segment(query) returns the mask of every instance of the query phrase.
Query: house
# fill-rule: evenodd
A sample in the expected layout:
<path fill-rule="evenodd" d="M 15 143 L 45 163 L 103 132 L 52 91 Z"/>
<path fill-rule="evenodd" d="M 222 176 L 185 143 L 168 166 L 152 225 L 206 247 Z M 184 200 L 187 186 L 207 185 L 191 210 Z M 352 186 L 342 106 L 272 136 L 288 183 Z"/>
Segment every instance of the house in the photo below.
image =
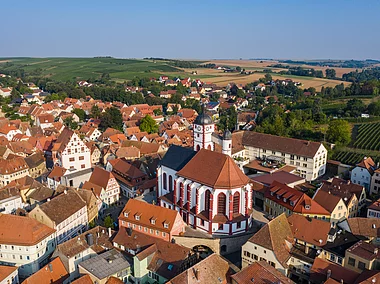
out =
<path fill-rule="evenodd" d="M 328 211 L 330 215 L 330 221 L 332 226 L 335 227 L 337 223 L 349 216 L 349 211 L 346 203 L 344 199 L 346 197 L 342 197 L 336 194 L 332 194 L 331 191 L 318 190 L 313 197 L 313 200 L 321 205 L 324 209 Z M 357 203 L 356 197 L 352 196 L 353 200 L 347 200 L 347 204 L 349 202 L 352 204 Z M 352 205 L 351 209 L 356 206 Z"/>
<path fill-rule="evenodd" d="M 52 114 L 41 114 L 36 117 L 36 126 L 40 127 L 44 130 L 46 128 L 52 127 L 54 122 L 55 118 Z"/>
<path fill-rule="evenodd" d="M 244 154 L 243 158 L 247 158 L 250 162 L 258 158 L 264 160 L 268 158 L 275 159 L 287 165 L 294 166 L 297 168 L 296 173 L 308 181 L 311 181 L 324 174 L 326 170 L 327 151 L 322 143 L 284 137 L 261 133 L 250 131 L 240 131 L 232 134 L 232 148 L 236 147 L 236 144 L 244 146 Z"/>
<path fill-rule="evenodd" d="M 176 113 L 181 109 L 181 105 L 180 104 L 170 103 L 167 106 L 167 107 L 166 111 L 171 113 L 175 111 L 173 110 L 177 110 L 174 112 Z"/>
<path fill-rule="evenodd" d="M 350 218 L 338 224 L 338 227 L 343 230 L 350 232 L 357 237 L 361 239 L 365 238 L 370 242 L 374 243 L 376 245 L 380 245 L 380 221 L 376 218 L 366 218 L 357 217 L 353 218 Z"/>
<path fill-rule="evenodd" d="M 356 165 L 356 167 L 352 170 L 351 175 L 351 182 L 364 186 L 367 192 L 369 192 L 371 188 L 371 183 L 372 177 L 376 169 L 376 165 L 374 161 L 373 161 L 371 157 L 364 157 L 362 161 Z"/>
<path fill-rule="evenodd" d="M 284 213 L 288 216 L 292 214 L 298 214 L 309 217 L 327 221 L 330 220 L 330 213 L 324 208 L 316 201 L 312 199 L 304 193 L 288 186 L 277 181 L 274 181 L 264 195 L 265 197 L 264 211 L 268 214 L 275 217 L 280 215 Z"/>
<path fill-rule="evenodd" d="M 18 272 L 20 277 L 24 278 L 29 276 L 36 272 L 48 262 L 48 258 L 52 253 L 56 247 L 55 236 L 55 230 L 39 222 L 32 218 L 6 214 L 0 214 L 0 243 L 1 247 L 0 262 L 4 265 L 10 265 L 18 267 Z"/>
<path fill-rule="evenodd" d="M 87 169 L 91 168 L 91 157 L 90 150 L 85 144 L 78 136 L 78 135 L 71 130 L 67 128 L 65 128 L 54 143 L 52 151 L 52 158 L 54 163 L 73 172 Z"/>
<path fill-rule="evenodd" d="M 116 152 L 116 157 L 120 159 L 120 158 L 124 158 L 127 160 L 132 160 L 139 159 L 140 157 L 140 150 L 137 148 L 133 146 L 129 146 L 131 147 L 120 147 Z"/>
<path fill-rule="evenodd" d="M 63 178 L 66 174 L 68 172 L 67 169 L 64 168 L 59 166 L 55 166 L 52 171 L 51 171 L 47 177 L 47 183 L 49 187 L 50 188 L 54 190 L 61 184 L 63 183 Z"/>
<path fill-rule="evenodd" d="M 98 164 L 100 160 L 101 152 L 95 142 L 91 141 L 84 144 L 90 149 L 91 159 L 91 165 L 93 166 Z"/>
<path fill-rule="evenodd" d="M 0 127 L 0 136 L 5 136 L 8 141 L 12 141 L 13 137 L 17 134 L 22 134 L 22 132 L 13 125 L 6 124 Z"/>
<path fill-rule="evenodd" d="M 356 283 L 365 284 L 366 282 L 356 282 L 359 278 L 360 274 L 347 268 L 341 266 L 329 261 L 325 260 L 321 258 L 316 258 L 313 264 L 311 269 L 310 280 L 311 283 L 316 284 L 329 283 L 327 284 L 344 283 L 352 283 L 352 284 Z M 373 283 L 377 283 L 376 281 Z"/>
<path fill-rule="evenodd" d="M 85 140 L 90 141 L 95 141 L 100 137 L 101 133 L 98 129 L 97 127 L 86 124 L 85 124 L 80 128 L 79 133 L 82 137 L 83 134 Z"/>
<path fill-rule="evenodd" d="M 345 258 L 344 267 L 348 268 L 359 273 L 363 272 L 365 270 L 379 270 L 380 266 L 380 253 L 377 246 L 371 243 L 368 243 L 364 241 L 360 240 L 360 241 L 356 243 L 352 246 L 346 250 Z"/>
<path fill-rule="evenodd" d="M 25 161 L 28 166 L 29 170 L 29 174 L 32 178 L 36 178 L 40 176 L 45 173 L 47 171 L 45 158 L 42 152 L 39 151 L 25 158 Z"/>
<path fill-rule="evenodd" d="M 12 181 L 23 177 L 28 175 L 29 173 L 29 168 L 23 157 L 21 157 L 15 156 L 14 158 L 5 160 L 1 159 L 0 162 L 0 186 L 5 186 L 11 182 Z"/>
<path fill-rule="evenodd" d="M 161 207 L 134 199 L 129 199 L 119 217 L 119 227 L 132 228 L 134 231 L 149 235 L 149 236 L 162 239 L 170 242 L 174 236 L 184 232 L 186 225 L 177 211 Z"/>
<path fill-rule="evenodd" d="M 129 277 L 131 273 L 132 262 L 128 259 L 120 252 L 115 249 L 112 249 L 103 253 L 90 258 L 84 261 L 79 263 L 79 272 L 82 274 L 88 274 L 93 282 L 100 284 L 105 284 L 110 277 L 114 277 L 121 280 L 125 283 Z"/>
<path fill-rule="evenodd" d="M 0 96 L 4 98 L 7 97 L 11 96 L 12 88 L 8 87 L 9 88 L 0 88 Z"/>
<path fill-rule="evenodd" d="M 267 263 L 268 262 L 262 261 L 258 261 L 246 267 L 237 273 L 232 276 L 232 284 L 244 284 L 252 282 L 252 279 L 254 279 L 254 282 L 261 283 L 266 283 L 289 284 L 294 284 L 294 282 L 282 274 L 272 266 Z"/>
<path fill-rule="evenodd" d="M 372 195 L 377 195 L 380 191 L 380 169 L 375 169 L 371 179 L 371 182 L 369 194 Z"/>
<path fill-rule="evenodd" d="M 367 208 L 367 218 L 380 218 L 380 199 L 378 199 L 370 204 Z"/>
<path fill-rule="evenodd" d="M 119 201 L 120 187 L 114 176 L 111 172 L 105 170 L 99 167 L 95 167 L 88 182 L 87 180 L 81 188 L 92 191 L 96 196 L 102 203 L 100 211 L 102 211 Z"/>
<path fill-rule="evenodd" d="M 67 271 L 60 258 L 59 257 L 54 259 L 35 273 L 27 278 L 21 283 L 24 284 L 36 284 L 45 283 L 64 284 L 69 283 L 69 275 Z"/>
<path fill-rule="evenodd" d="M 21 195 L 18 189 L 14 187 L 10 187 L 8 188 L 4 188 L 0 189 L 0 212 L 6 214 L 10 214 L 15 213 L 18 208 L 24 208 L 22 200 Z"/>
<path fill-rule="evenodd" d="M 205 283 L 231 283 L 231 276 L 230 276 L 232 272 L 228 262 L 222 257 L 214 253 L 197 263 L 193 266 L 189 268 L 167 282 L 169 284 L 182 284 Z"/>
<path fill-rule="evenodd" d="M 88 274 L 84 274 L 84 275 L 71 282 L 73 284 L 91 284 L 95 283 L 91 280 L 91 278 Z M 118 282 L 117 284 L 119 284 Z"/>
<path fill-rule="evenodd" d="M 106 169 L 111 172 L 116 179 L 120 186 L 121 191 L 124 196 L 131 198 L 135 197 L 137 193 L 138 187 L 145 182 L 148 178 L 146 174 L 139 169 L 134 166 L 125 159 L 116 159 L 108 161 Z"/>
<path fill-rule="evenodd" d="M 112 243 L 110 240 L 111 236 L 109 230 L 106 228 L 98 226 L 94 228 L 87 231 L 76 237 L 58 245 L 52 257 L 56 257 L 60 258 L 62 262 L 70 276 L 70 281 L 80 276 L 79 271 L 78 265 L 79 263 L 97 255 L 113 248 Z"/>
<path fill-rule="evenodd" d="M 135 231 L 131 228 L 121 228 L 113 240 L 114 247 L 126 253 L 133 258 L 133 275 L 135 283 L 165 283 L 176 276 L 184 270 L 190 267 L 200 260 L 199 259 L 196 253 L 192 253 L 191 249 L 174 243 L 165 241 L 157 238 L 153 238 L 145 234 Z"/>
<path fill-rule="evenodd" d="M 14 266 L 10 266 L 0 265 L 0 283 L 3 284 L 18 284 L 19 282 L 18 272 L 18 268 Z"/>
<path fill-rule="evenodd" d="M 74 190 L 65 190 L 64 193 L 59 195 L 45 203 L 34 208 L 28 215 L 48 226 L 56 231 L 56 239 L 58 244 L 62 243 L 71 238 L 81 233 L 87 229 L 88 221 L 87 207 L 85 202 L 77 192 L 78 191 Z"/>

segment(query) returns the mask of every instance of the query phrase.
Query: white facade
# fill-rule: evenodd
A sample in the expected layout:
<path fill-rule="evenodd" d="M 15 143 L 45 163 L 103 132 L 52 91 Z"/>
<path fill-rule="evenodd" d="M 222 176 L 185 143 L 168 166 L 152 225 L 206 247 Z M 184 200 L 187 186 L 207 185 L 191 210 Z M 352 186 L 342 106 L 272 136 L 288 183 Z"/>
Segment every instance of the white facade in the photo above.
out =
<path fill-rule="evenodd" d="M 29 175 L 29 170 L 27 167 L 25 170 L 25 168 L 15 172 L 11 173 L 3 174 L 0 173 L 0 187 L 6 186 L 7 185 L 12 181 L 26 176 Z"/>
<path fill-rule="evenodd" d="M 15 212 L 18 208 L 23 208 L 23 203 L 20 195 L 16 196 L 14 196 L 1 200 L 0 201 L 0 212 L 4 214 L 11 214 Z"/>
<path fill-rule="evenodd" d="M 91 132 L 91 134 L 85 138 L 87 139 L 85 140 L 91 141 L 95 141 L 99 138 L 102 133 L 96 128 Z"/>
<path fill-rule="evenodd" d="M 82 170 L 86 169 L 91 168 L 91 157 L 90 150 L 85 144 L 78 136 L 78 135 L 74 133 L 66 147 L 62 152 L 57 154 L 58 156 L 58 161 L 57 161 L 60 166 L 70 170 L 70 172 Z"/>
<path fill-rule="evenodd" d="M 227 155 L 230 156 L 232 155 L 232 139 L 224 139 L 226 138 L 222 139 L 222 153 Z"/>
<path fill-rule="evenodd" d="M 380 174 L 378 170 L 376 170 L 372 176 L 371 178 L 370 191 L 370 195 L 377 195 L 380 191 Z"/>
<path fill-rule="evenodd" d="M 371 173 L 366 169 L 362 167 L 356 167 L 352 170 L 351 175 L 351 182 L 358 184 L 362 186 L 366 189 L 367 193 L 370 190 L 372 177 Z"/>
<path fill-rule="evenodd" d="M 214 131 L 214 124 L 200 125 L 194 123 L 193 127 L 194 143 L 194 150 L 197 151 L 203 148 L 214 151 L 214 144 L 212 140 L 212 134 Z"/>
<path fill-rule="evenodd" d="M 10 130 L 6 133 L 0 133 L 0 136 L 2 136 L 6 137 L 8 141 L 12 141 L 13 137 L 17 134 L 22 134 L 22 132 L 18 129 L 12 130 L 14 129 Z"/>
<path fill-rule="evenodd" d="M 87 209 L 86 205 L 83 207 L 68 218 L 60 223 L 58 224 L 54 224 L 54 229 L 56 229 L 57 243 L 59 244 L 66 241 L 70 239 L 76 235 L 80 234 L 85 231 L 86 231 L 88 224 L 88 218 Z"/>
<path fill-rule="evenodd" d="M 24 246 L 8 244 L 0 244 L 0 263 L 6 265 L 10 265 L 19 267 L 19 275 L 23 277 L 27 277 L 36 272 L 42 267 L 47 264 L 48 258 L 54 251 L 56 246 L 55 237 L 55 232 L 37 244 L 28 246 Z"/>

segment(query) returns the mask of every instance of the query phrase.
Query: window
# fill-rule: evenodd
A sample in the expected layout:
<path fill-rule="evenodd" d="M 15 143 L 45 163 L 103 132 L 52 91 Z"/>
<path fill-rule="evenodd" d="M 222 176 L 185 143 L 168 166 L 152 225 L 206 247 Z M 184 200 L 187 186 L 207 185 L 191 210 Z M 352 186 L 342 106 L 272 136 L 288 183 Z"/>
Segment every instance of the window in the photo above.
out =
<path fill-rule="evenodd" d="M 237 229 L 240 229 L 241 227 L 241 222 L 237 222 Z"/>
<path fill-rule="evenodd" d="M 226 195 L 223 193 L 219 193 L 218 198 L 218 202 L 217 213 L 220 214 L 226 215 Z"/>
<path fill-rule="evenodd" d="M 355 267 L 355 262 L 356 262 L 354 258 L 349 257 L 348 260 L 348 265 Z"/>
<path fill-rule="evenodd" d="M 293 160 L 294 160 L 294 155 L 290 155 L 290 159 Z"/>
<path fill-rule="evenodd" d="M 210 209 L 210 196 L 211 194 L 209 190 L 206 190 L 205 193 L 204 208 L 204 209 L 207 213 Z"/>
<path fill-rule="evenodd" d="M 80 156 L 79 159 L 80 160 L 84 160 L 84 156 Z"/>
<path fill-rule="evenodd" d="M 362 270 L 364 270 L 366 267 L 365 263 L 364 263 L 360 261 L 358 263 L 358 268 Z"/>
<path fill-rule="evenodd" d="M 75 161 L 75 157 L 70 157 L 72 158 L 69 158 L 70 163 L 71 162 Z"/>
<path fill-rule="evenodd" d="M 234 214 L 238 214 L 239 212 L 240 206 L 239 202 L 240 204 L 240 194 L 239 192 L 235 192 L 233 196 L 233 212 Z"/>
<path fill-rule="evenodd" d="M 258 260 L 258 256 L 257 255 L 253 255 L 255 260 Z"/>
<path fill-rule="evenodd" d="M 167 174 L 165 173 L 163 173 L 163 189 L 166 190 L 167 188 Z"/>
<path fill-rule="evenodd" d="M 85 164 L 82 164 L 81 167 L 83 170 L 85 168 Z"/>
<path fill-rule="evenodd" d="M 173 191 L 173 179 L 171 175 L 169 175 L 169 190 L 172 191 Z"/>
<path fill-rule="evenodd" d="M 219 225 L 218 229 L 221 230 L 223 230 L 224 225 L 223 224 L 219 224 Z"/>

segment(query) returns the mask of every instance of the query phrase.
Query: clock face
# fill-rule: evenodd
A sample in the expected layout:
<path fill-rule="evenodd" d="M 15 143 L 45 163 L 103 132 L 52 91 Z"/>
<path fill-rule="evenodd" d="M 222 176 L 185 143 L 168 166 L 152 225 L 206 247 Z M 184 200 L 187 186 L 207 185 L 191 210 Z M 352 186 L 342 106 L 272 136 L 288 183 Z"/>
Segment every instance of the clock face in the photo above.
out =
<path fill-rule="evenodd" d="M 197 130 L 201 130 L 201 126 L 197 126 Z"/>
<path fill-rule="evenodd" d="M 210 130 L 209 129 L 208 125 L 206 128 L 206 131 Z"/>

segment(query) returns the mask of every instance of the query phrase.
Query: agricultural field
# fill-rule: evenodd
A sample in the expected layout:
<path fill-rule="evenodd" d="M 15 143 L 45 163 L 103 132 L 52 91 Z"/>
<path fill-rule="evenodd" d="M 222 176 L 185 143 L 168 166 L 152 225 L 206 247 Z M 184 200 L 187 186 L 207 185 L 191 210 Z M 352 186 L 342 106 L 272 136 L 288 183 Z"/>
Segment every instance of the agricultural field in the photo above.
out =
<path fill-rule="evenodd" d="M 63 81 L 70 80 L 84 80 L 98 77 L 104 73 L 109 73 L 111 78 L 120 81 L 129 80 L 137 76 L 144 77 L 158 77 L 161 75 L 174 72 L 183 73 L 182 70 L 169 65 L 165 62 L 149 60 L 123 59 L 106 58 L 0 58 L 0 70 L 9 69 L 21 68 L 32 75 L 49 77 L 55 80 L 59 80 Z M 8 67 L 4 66 L 11 65 Z"/>
<path fill-rule="evenodd" d="M 372 158 L 376 163 L 380 161 L 380 152 L 375 153 L 373 152 L 367 152 L 363 151 L 357 152 L 355 150 L 351 150 L 347 149 L 349 150 L 340 150 L 335 153 L 334 154 L 333 159 L 339 161 L 344 164 L 353 165 L 353 166 L 360 162 L 365 156 L 371 156 Z"/>
<path fill-rule="evenodd" d="M 365 124 L 361 124 L 354 126 L 357 127 L 356 132 L 357 132 L 352 146 L 355 148 L 363 149 L 367 150 L 378 151 L 380 150 L 380 123 L 369 123 Z"/>

